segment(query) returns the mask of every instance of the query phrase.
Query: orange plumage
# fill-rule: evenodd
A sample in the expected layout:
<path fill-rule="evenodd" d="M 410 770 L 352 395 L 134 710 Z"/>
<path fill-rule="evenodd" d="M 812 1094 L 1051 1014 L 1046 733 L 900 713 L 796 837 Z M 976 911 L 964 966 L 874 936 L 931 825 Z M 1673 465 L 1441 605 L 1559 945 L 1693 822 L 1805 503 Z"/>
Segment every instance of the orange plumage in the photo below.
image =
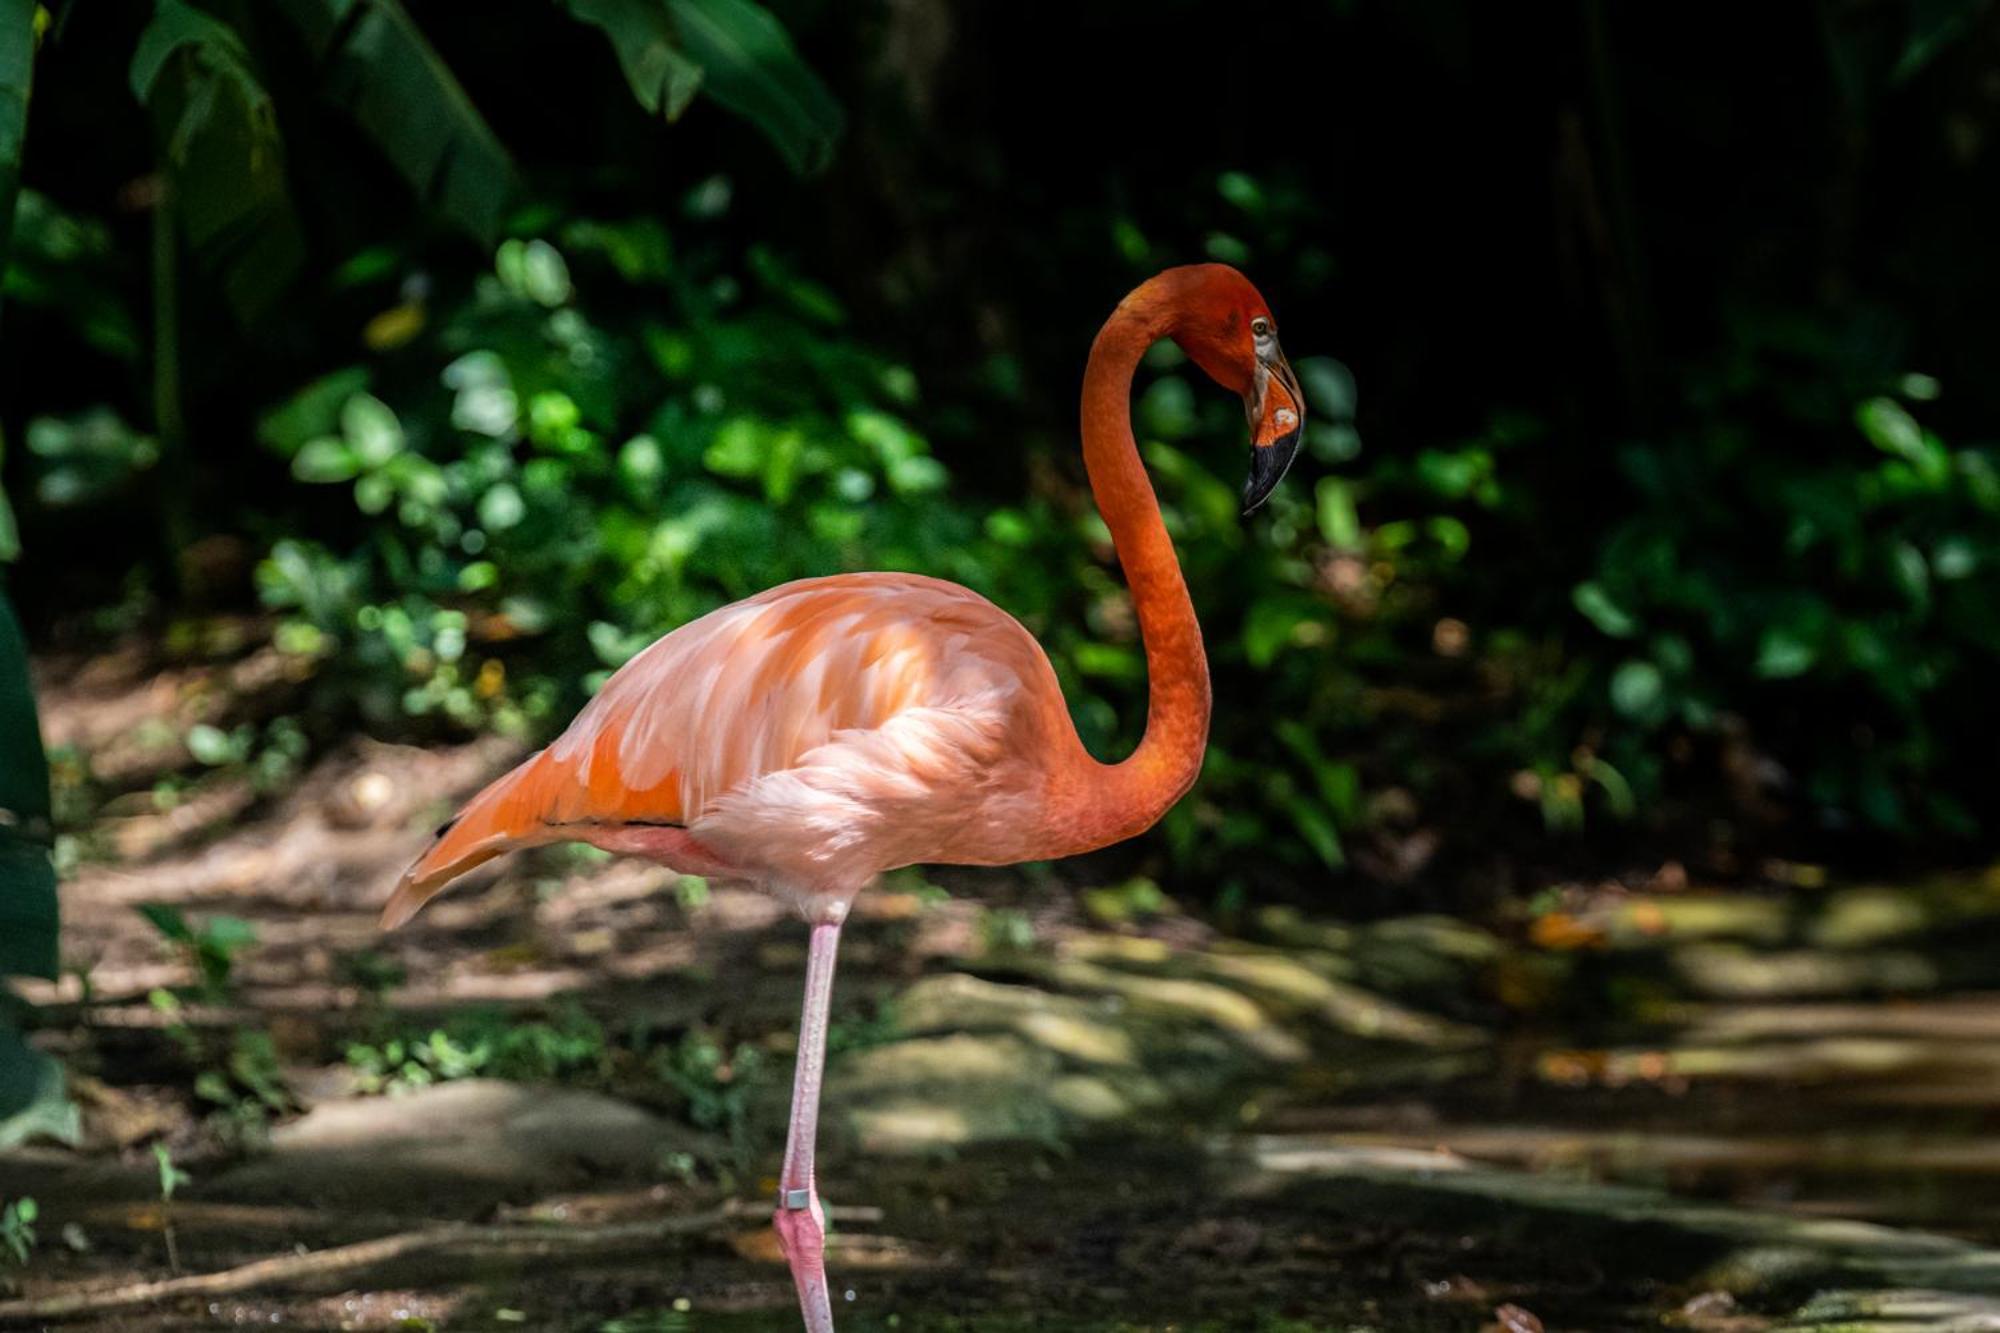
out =
<path fill-rule="evenodd" d="M 908 574 L 861 574 L 797 581 L 712 613 L 659 640 L 620 670 L 557 741 L 478 794 L 406 875 L 384 914 L 385 925 L 401 924 L 450 879 L 508 849 L 572 839 L 647 855 L 680 871 L 745 879 L 796 898 L 849 897 L 881 870 L 922 860 L 988 863 L 1008 860 L 1037 836 L 1048 779 L 1081 757 L 1048 659 L 1022 626 L 993 604 L 958 586 Z"/>

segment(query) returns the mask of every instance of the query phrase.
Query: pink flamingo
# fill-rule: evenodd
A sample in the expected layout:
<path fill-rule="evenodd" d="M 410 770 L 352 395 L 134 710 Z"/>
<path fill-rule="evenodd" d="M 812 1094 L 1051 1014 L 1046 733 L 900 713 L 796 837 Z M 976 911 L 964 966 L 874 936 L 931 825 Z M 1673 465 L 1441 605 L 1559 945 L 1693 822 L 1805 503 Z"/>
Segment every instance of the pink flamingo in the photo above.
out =
<path fill-rule="evenodd" d="M 1073 855 L 1126 839 L 1153 825 L 1195 782 L 1206 744 L 1212 696 L 1199 625 L 1129 424 L 1134 368 L 1153 342 L 1170 337 L 1216 381 L 1244 398 L 1253 446 L 1243 501 L 1246 516 L 1277 486 L 1299 445 L 1305 406 L 1265 301 L 1235 269 L 1212 263 L 1165 270 L 1121 301 L 1092 346 L 1082 394 L 1083 454 L 1091 486 L 1131 590 L 1150 675 L 1146 731 L 1134 754 L 1117 764 L 1101 764 L 1082 747 L 1045 654 L 1021 623 L 973 591 L 910 573 L 863 573 L 799 580 L 713 612 L 664 636 L 618 671 L 559 739 L 476 795 L 405 874 L 381 916 L 385 929 L 402 924 L 456 876 L 506 850 L 576 840 L 695 874 L 748 882 L 792 902 L 812 927 L 793 1096 L 774 1223 L 811 1333 L 833 1329 L 813 1154 L 837 941 L 853 898 L 883 871 L 916 863 L 998 865 Z"/>

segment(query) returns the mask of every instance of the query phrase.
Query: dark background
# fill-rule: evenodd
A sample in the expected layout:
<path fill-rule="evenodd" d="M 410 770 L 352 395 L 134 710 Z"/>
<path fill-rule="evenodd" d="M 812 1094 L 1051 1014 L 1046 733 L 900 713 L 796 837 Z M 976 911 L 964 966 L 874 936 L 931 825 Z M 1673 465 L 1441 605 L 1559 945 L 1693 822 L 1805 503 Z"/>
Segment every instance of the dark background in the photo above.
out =
<path fill-rule="evenodd" d="M 1473 884 L 1506 856 L 1621 864 L 1674 855 L 1749 874 L 1764 851 L 1861 863 L 1973 859 L 1992 848 L 1990 669 L 2000 635 L 1982 592 L 2000 521 L 1980 487 L 1996 420 L 1993 130 L 2000 115 L 2000 30 L 1986 6 L 1866 2 L 1716 6 L 1400 4 L 779 5 L 778 12 L 848 118 L 828 169 L 799 179 L 748 123 L 703 100 L 670 126 L 637 107 L 601 34 L 525 2 L 411 9 L 519 169 L 508 232 L 549 235 L 565 218 L 659 218 L 717 263 L 760 250 L 837 297 L 845 317 L 816 335 L 911 368 L 922 397 L 905 412 L 951 475 L 951 501 L 971 516 L 1022 503 L 1046 529 L 1038 589 L 996 567 L 989 590 L 1030 622 L 1118 636 L 1096 605 L 1107 555 L 1065 525 L 1082 503 L 1072 406 L 1088 338 L 1121 293 L 1158 266 L 1215 256 L 1240 263 L 1273 301 L 1292 357 L 1333 356 L 1353 374 L 1359 457 L 1331 445 L 1300 464 L 1279 534 L 1180 535 L 1217 661 L 1220 707 L 1214 820 L 1257 823 L 1225 843 L 1284 883 L 1328 868 L 1394 887 L 1433 865 Z M 92 488 L 87 504 L 37 504 L 38 462 L 16 448 L 6 462 L 27 552 L 9 583 L 35 641 L 76 646 L 184 616 L 255 612 L 254 562 L 287 534 L 365 553 L 371 524 L 333 489 L 300 485 L 255 426 L 304 383 L 364 355 L 355 331 L 401 293 L 438 310 L 469 300 L 492 252 L 423 205 L 326 97 L 299 36 L 272 16 L 242 17 L 279 115 L 306 261 L 267 310 L 245 323 L 194 259 L 182 259 L 179 331 L 187 461 Z M 149 278 L 159 133 L 126 84 L 139 11 L 72 15 L 41 57 L 25 183 L 61 209 L 106 228 L 103 252 L 58 270 L 90 299 L 15 299 L 0 363 L 6 433 L 105 403 L 138 433 L 158 429 Z M 1906 487 L 1854 414 L 1916 372 L 1935 381 L 1909 409 L 1952 453 L 1944 481 Z M 1247 661 L 1229 646 L 1282 565 L 1330 633 L 1272 661 Z M 1394 585 L 1371 599 L 1341 593 L 1341 543 L 1310 523 L 1316 481 L 1346 477 L 1366 536 L 1350 555 Z M 555 682 L 541 731 L 580 696 L 579 623 L 507 653 Z M 1113 673 L 1078 708 L 1088 737 L 1111 748 L 1137 731 L 1139 683 Z M 1233 484 L 1233 409 L 1196 384 L 1202 427 L 1177 445 Z M 1464 524 L 1461 556 L 1378 544 L 1382 527 L 1435 514 Z M 312 728 L 435 731 L 437 719 L 384 720 L 330 684 Z M 1265 829 L 1289 835 L 1297 802 L 1317 803 L 1340 853 L 1271 854 Z M 721 224 L 686 220 L 689 188 L 720 173 L 734 192 Z M 1601 587 L 1639 627 L 1613 635 L 1578 600 L 1580 584 Z M 387 383 L 433 386 L 438 364 L 376 357 Z M 179 567 L 192 539 L 220 534 L 222 555 L 202 578 Z M 1497 479 L 1482 498 L 1448 476 L 1472 449 Z M 601 298 L 633 319 L 654 299 L 636 288 Z M 1258 769 L 1292 774 L 1294 796 L 1260 795 Z M 1163 873 L 1212 874 L 1183 841 Z M 85 328 L 98 317 L 128 331 L 115 354 Z M 1440 620 L 1469 632 L 1466 652 L 1438 652 Z M 388 256 L 375 280 L 350 280 L 360 253 Z M 644 415 L 618 408 L 601 424 L 612 441 Z M 1311 746 L 1274 740 L 1280 721 L 1303 724 Z M 1228 173 L 1255 188 L 1254 209 L 1222 184 Z M 1906 546 L 1926 568 L 1898 583 Z"/>

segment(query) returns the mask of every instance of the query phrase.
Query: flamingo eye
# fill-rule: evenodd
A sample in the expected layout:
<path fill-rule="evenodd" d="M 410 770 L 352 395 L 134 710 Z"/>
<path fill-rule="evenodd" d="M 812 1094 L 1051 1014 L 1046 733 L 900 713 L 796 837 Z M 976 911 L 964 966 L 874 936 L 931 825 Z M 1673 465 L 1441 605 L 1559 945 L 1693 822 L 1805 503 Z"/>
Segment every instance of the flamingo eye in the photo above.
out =
<path fill-rule="evenodd" d="M 1271 322 L 1268 318 L 1259 316 L 1251 322 L 1251 329 L 1255 337 L 1260 340 L 1271 337 L 1273 333 L 1273 327 Z"/>

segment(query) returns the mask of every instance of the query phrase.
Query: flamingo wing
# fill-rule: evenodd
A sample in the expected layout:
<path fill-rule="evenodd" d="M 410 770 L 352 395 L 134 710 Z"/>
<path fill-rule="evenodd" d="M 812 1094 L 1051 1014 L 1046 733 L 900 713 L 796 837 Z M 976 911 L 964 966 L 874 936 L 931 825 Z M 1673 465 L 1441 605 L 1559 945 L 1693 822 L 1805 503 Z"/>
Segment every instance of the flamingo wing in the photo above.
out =
<path fill-rule="evenodd" d="M 1060 694 L 1044 654 L 1017 621 L 967 589 L 919 575 L 867 574 L 800 581 L 720 609 L 663 637 L 622 667 L 557 740 L 477 795 L 407 872 L 384 912 L 384 925 L 399 925 L 454 877 L 512 848 L 573 839 L 646 855 L 685 871 L 745 878 L 801 895 L 850 895 L 881 870 L 920 860 L 1004 860 L 1009 832 L 1027 820 L 1038 792 L 1033 743 Z"/>

